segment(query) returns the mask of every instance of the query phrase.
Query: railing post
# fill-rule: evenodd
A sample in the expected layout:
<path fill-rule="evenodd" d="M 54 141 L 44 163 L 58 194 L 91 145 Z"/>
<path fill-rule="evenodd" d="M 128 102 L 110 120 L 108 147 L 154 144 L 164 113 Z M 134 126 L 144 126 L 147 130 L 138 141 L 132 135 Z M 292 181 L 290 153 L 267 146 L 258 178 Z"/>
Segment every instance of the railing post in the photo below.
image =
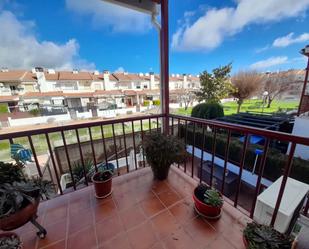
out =
<path fill-rule="evenodd" d="M 165 0 L 161 1 L 161 21 L 160 44 L 160 58 L 161 80 L 161 94 L 162 104 L 161 102 L 162 110 L 162 114 L 164 115 L 163 120 L 163 132 L 166 134 L 170 133 L 169 132 L 169 46 L 168 31 L 169 27 L 168 18 L 168 0 Z"/>

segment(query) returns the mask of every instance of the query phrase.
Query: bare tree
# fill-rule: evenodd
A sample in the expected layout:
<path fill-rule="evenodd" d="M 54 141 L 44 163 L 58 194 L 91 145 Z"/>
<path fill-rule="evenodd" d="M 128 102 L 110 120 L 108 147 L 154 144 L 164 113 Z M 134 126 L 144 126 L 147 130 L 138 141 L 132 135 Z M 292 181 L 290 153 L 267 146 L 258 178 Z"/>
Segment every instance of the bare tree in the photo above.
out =
<path fill-rule="evenodd" d="M 182 105 L 183 103 L 185 110 L 187 110 L 190 105 L 192 105 L 195 100 L 197 100 L 197 97 L 195 92 L 189 89 L 180 89 L 174 93 L 176 95 L 177 101 L 178 102 Z"/>
<path fill-rule="evenodd" d="M 237 113 L 239 113 L 241 105 L 242 105 L 245 99 L 248 99 L 258 92 L 258 90 L 262 87 L 263 83 L 263 78 L 261 75 L 254 71 L 240 71 L 232 77 L 231 81 L 234 88 L 232 91 L 231 95 L 236 99 L 237 99 L 238 108 L 237 109 Z"/>
<path fill-rule="evenodd" d="M 289 72 L 280 72 L 278 73 L 268 73 L 265 80 L 264 85 L 264 91 L 267 92 L 267 108 L 270 108 L 272 101 L 276 98 L 277 98 L 284 93 L 289 91 L 291 88 L 296 79 L 294 74 Z"/>

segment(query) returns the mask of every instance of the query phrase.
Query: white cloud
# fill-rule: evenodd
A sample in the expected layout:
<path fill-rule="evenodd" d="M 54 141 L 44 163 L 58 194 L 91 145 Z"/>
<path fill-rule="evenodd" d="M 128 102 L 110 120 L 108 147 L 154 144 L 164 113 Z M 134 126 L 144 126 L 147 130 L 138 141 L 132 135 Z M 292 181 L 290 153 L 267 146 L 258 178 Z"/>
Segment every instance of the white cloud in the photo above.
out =
<path fill-rule="evenodd" d="M 28 69 L 36 66 L 40 66 L 48 68 L 67 69 L 77 68 L 90 69 L 95 67 L 95 65 L 80 58 L 78 53 L 79 45 L 75 39 L 71 39 L 63 44 L 58 44 L 51 41 L 39 41 L 34 34 L 33 30 L 35 23 L 30 21 L 20 22 L 12 12 L 4 10 L 0 12 L 0 67 L 17 68 L 21 68 Z"/>
<path fill-rule="evenodd" d="M 125 69 L 122 67 L 118 67 L 115 71 L 115 73 L 121 73 L 125 72 Z"/>
<path fill-rule="evenodd" d="M 271 47 L 268 45 L 265 46 L 260 48 L 258 48 L 254 51 L 257 53 L 261 53 L 269 49 Z"/>
<path fill-rule="evenodd" d="M 280 56 L 276 57 L 271 57 L 267 59 L 258 61 L 250 65 L 250 68 L 255 70 L 266 69 L 270 68 L 271 67 L 280 65 L 288 63 L 288 57 L 284 56 Z"/>
<path fill-rule="evenodd" d="M 273 47 L 286 47 L 293 44 L 297 43 L 308 42 L 309 40 L 309 33 L 304 33 L 298 36 L 294 37 L 294 33 L 289 33 L 288 35 L 275 39 L 273 43 Z"/>
<path fill-rule="evenodd" d="M 298 16 L 304 13 L 309 6 L 309 0 L 269 0 L 265 1 L 257 0 L 238 0 L 236 3 L 236 7 L 232 8 L 210 9 L 206 10 L 205 14 L 199 18 L 194 22 L 189 24 L 186 22 L 175 32 L 172 38 L 172 48 L 176 50 L 188 51 L 201 50 L 210 50 L 219 46 L 226 37 L 232 36 L 242 31 L 247 25 L 274 22 L 279 21 L 285 18 Z"/>
<path fill-rule="evenodd" d="M 75 12 L 81 15 L 90 15 L 92 19 L 92 23 L 93 27 L 98 28 L 106 27 L 110 28 L 114 32 L 143 33 L 148 31 L 151 27 L 150 16 L 130 9 L 113 4 L 105 2 L 101 0 L 66 0 L 66 5 L 68 9 Z"/>

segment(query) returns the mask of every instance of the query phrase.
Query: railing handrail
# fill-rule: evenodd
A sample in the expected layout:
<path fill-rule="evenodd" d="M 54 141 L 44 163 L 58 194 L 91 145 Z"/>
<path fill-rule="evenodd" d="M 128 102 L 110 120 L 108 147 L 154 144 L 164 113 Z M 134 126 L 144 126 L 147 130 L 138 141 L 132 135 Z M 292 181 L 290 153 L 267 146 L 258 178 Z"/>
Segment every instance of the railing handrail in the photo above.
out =
<path fill-rule="evenodd" d="M 64 124 L 60 126 L 55 125 L 50 127 L 40 128 L 38 128 L 31 130 L 14 131 L 8 132 L 4 134 L 0 134 L 0 140 L 10 139 L 29 136 L 57 132 L 86 128 L 104 125 L 109 125 L 113 124 L 130 122 L 135 121 L 153 119 L 164 117 L 164 115 L 162 114 L 155 114 L 153 115 L 149 115 L 137 116 L 126 118 L 112 119 L 108 120 L 92 121 L 87 121 L 83 123 L 73 124 Z"/>
<path fill-rule="evenodd" d="M 272 139 L 277 139 L 281 141 L 285 141 L 309 146 L 309 138 L 307 137 L 303 137 L 292 135 L 290 134 L 277 131 L 267 130 L 259 128 L 255 128 L 248 126 L 236 124 L 226 123 L 228 122 L 216 121 L 207 119 L 203 119 L 185 116 L 180 115 L 170 114 L 169 117 L 171 118 L 190 121 L 200 124 L 207 125 L 215 126 L 217 128 L 221 128 L 230 130 L 240 132 L 244 134 L 250 134 L 263 136 Z"/>

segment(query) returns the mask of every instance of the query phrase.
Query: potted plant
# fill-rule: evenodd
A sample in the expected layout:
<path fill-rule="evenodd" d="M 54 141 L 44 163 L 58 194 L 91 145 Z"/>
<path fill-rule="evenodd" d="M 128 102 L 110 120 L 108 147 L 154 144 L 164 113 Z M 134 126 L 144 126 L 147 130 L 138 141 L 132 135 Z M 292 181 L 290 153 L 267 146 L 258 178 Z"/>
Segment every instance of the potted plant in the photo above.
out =
<path fill-rule="evenodd" d="M 246 248 L 249 249 L 290 249 L 292 246 L 293 241 L 292 237 L 284 234 L 282 234 L 277 231 L 271 227 L 270 226 L 262 225 L 252 222 L 253 223 L 248 223 L 246 227 L 243 232 L 243 240 Z"/>
<path fill-rule="evenodd" d="M 22 249 L 22 244 L 20 239 L 18 235 L 12 232 L 5 232 L 0 234 L 0 249 Z"/>
<path fill-rule="evenodd" d="M 171 164 L 176 163 L 181 163 L 185 160 L 186 156 L 186 149 L 185 145 L 181 140 L 174 136 L 170 135 L 165 135 L 158 132 L 153 132 L 146 135 L 142 143 L 142 147 L 146 156 L 147 161 L 151 167 L 155 179 L 162 180 L 166 179 L 170 168 Z"/>
<path fill-rule="evenodd" d="M 221 193 L 215 189 L 208 186 L 204 184 L 199 184 L 195 189 L 193 195 L 194 202 L 195 204 L 195 208 L 198 213 L 203 216 L 210 219 L 216 219 L 220 217 L 221 215 L 221 209 L 223 205 L 223 198 Z"/>
<path fill-rule="evenodd" d="M 95 196 L 98 198 L 105 198 L 111 194 L 112 192 L 112 179 L 114 171 L 114 165 L 110 163 L 106 164 L 102 163 L 104 164 L 99 165 L 98 168 L 98 172 L 94 173 L 92 177 L 92 181 L 94 185 L 95 191 Z"/>
<path fill-rule="evenodd" d="M 23 174 L 23 165 L 18 160 L 16 164 L 0 162 L 0 183 L 1 181 L 0 189 L 0 229 L 6 231 L 16 229 L 23 225 L 36 216 L 37 211 L 40 199 L 48 199 L 52 195 L 53 187 L 52 183 L 39 178 L 35 178 L 31 179 Z M 41 231 L 37 234 L 41 236 Z"/>

